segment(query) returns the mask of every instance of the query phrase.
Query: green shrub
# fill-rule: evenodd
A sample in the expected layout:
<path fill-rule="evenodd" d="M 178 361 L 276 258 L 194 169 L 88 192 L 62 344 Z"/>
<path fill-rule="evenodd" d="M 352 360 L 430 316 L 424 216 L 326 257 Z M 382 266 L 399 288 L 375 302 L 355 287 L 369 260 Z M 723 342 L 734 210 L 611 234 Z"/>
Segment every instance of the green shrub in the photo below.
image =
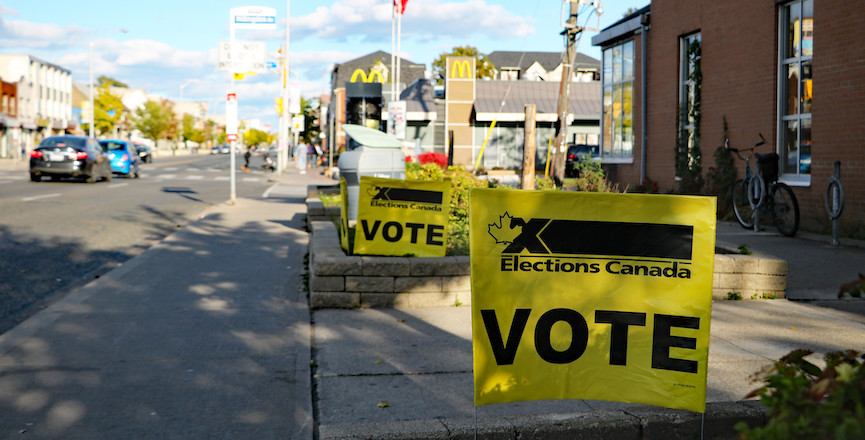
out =
<path fill-rule="evenodd" d="M 566 189 L 575 191 L 598 192 L 617 192 L 617 188 L 608 184 L 605 178 L 605 174 L 599 161 L 587 157 L 586 160 L 580 161 L 576 166 L 576 173 L 577 177 L 573 179 L 573 183 L 569 180 L 569 184 Z"/>
<path fill-rule="evenodd" d="M 766 426 L 750 428 L 743 422 L 736 425 L 742 439 L 756 440 L 817 439 L 865 439 L 865 367 L 861 367 L 865 356 L 855 351 L 840 351 L 827 354 L 824 358 L 826 365 L 823 369 L 804 359 L 813 351 L 799 349 L 793 351 L 755 375 L 755 380 L 765 383 L 746 397 L 758 397 L 769 408 L 769 418 Z"/>
<path fill-rule="evenodd" d="M 556 190 L 555 182 L 552 178 L 548 177 L 539 176 L 535 175 L 535 188 L 538 190 Z"/>
<path fill-rule="evenodd" d="M 341 199 L 341 195 L 338 193 L 334 194 L 326 193 L 319 193 L 319 198 L 322 202 L 324 207 L 335 207 L 340 206 Z"/>
<path fill-rule="evenodd" d="M 406 169 L 406 180 L 437 181 L 449 179 L 451 183 L 451 197 L 448 232 L 448 255 L 469 255 L 469 189 L 476 188 L 494 187 L 494 184 L 476 177 L 460 165 L 447 167 L 446 171 L 433 163 L 422 165 L 408 163 Z"/>

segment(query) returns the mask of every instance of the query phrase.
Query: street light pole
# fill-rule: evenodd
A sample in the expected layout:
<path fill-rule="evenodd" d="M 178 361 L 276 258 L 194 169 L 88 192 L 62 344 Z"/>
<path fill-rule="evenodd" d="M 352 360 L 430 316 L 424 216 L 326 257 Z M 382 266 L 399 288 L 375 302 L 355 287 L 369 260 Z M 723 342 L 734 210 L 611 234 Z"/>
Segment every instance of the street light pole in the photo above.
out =
<path fill-rule="evenodd" d="M 284 121 L 280 138 L 284 139 L 285 150 L 279 153 L 283 159 L 279 165 L 281 173 L 282 168 L 287 168 L 290 144 L 289 139 L 289 127 L 291 123 L 290 110 L 289 76 L 290 68 L 290 10 L 291 0 L 286 0 L 286 21 L 285 40 L 283 58 L 283 76 L 282 80 L 283 88 L 282 92 L 283 103 L 282 101 L 283 108 L 282 117 Z"/>
<path fill-rule="evenodd" d="M 94 87 L 94 41 L 89 41 L 89 138 L 95 138 L 95 129 L 94 131 L 95 121 L 95 110 Z"/>

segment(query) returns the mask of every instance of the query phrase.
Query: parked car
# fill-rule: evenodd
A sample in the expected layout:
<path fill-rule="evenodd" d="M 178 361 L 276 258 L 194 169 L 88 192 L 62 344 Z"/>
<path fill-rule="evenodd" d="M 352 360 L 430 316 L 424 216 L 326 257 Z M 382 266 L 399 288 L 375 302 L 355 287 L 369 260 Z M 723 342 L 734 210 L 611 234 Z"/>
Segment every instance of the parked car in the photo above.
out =
<path fill-rule="evenodd" d="M 108 156 L 95 140 L 84 136 L 61 135 L 45 138 L 31 153 L 29 164 L 30 179 L 34 182 L 40 182 L 43 176 L 47 176 L 56 181 L 64 177 L 84 178 L 86 182 L 91 183 L 101 179 L 110 181 L 112 176 L 110 161 Z"/>
<path fill-rule="evenodd" d="M 220 152 L 223 154 L 229 154 L 231 150 L 229 145 L 228 144 L 224 144 L 220 146 Z"/>
<path fill-rule="evenodd" d="M 569 177 L 575 177 L 579 174 L 578 169 L 578 164 L 587 158 L 594 160 L 600 160 L 599 145 L 570 144 L 568 146 L 565 164 L 565 175 Z"/>
<path fill-rule="evenodd" d="M 142 163 L 151 163 L 153 159 L 152 152 L 151 148 L 145 144 L 139 143 L 133 143 L 133 147 L 134 146 Z"/>
<path fill-rule="evenodd" d="M 98 142 L 109 155 L 112 172 L 130 177 L 139 178 L 139 168 L 140 160 L 139 156 L 131 142 L 122 140 L 103 140 Z"/>

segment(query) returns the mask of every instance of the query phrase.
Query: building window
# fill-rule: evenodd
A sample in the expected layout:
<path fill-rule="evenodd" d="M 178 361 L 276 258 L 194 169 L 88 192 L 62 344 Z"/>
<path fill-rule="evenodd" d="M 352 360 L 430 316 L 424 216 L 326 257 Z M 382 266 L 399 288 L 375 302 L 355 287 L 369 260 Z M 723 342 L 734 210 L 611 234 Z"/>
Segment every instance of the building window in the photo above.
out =
<path fill-rule="evenodd" d="M 780 166 L 785 179 L 806 183 L 810 182 L 811 163 L 811 113 L 812 91 L 813 21 L 813 0 L 801 0 L 784 5 L 780 11 L 779 60 L 778 122 Z"/>
<path fill-rule="evenodd" d="M 700 158 L 696 157 L 699 151 L 699 136 L 701 85 L 701 34 L 697 33 L 680 38 L 679 106 L 679 136 L 677 160 L 683 161 L 677 168 L 677 177 L 684 177 L 678 173 L 690 168 L 694 164 L 699 162 Z"/>
<path fill-rule="evenodd" d="M 606 48 L 603 52 L 603 73 L 602 82 L 603 98 L 602 135 L 602 157 L 632 157 L 633 143 L 633 105 L 634 65 L 634 43 L 632 39 L 624 43 Z"/>
<path fill-rule="evenodd" d="M 516 80 L 520 79 L 519 76 L 520 70 L 518 69 L 503 68 L 500 74 L 501 80 Z"/>

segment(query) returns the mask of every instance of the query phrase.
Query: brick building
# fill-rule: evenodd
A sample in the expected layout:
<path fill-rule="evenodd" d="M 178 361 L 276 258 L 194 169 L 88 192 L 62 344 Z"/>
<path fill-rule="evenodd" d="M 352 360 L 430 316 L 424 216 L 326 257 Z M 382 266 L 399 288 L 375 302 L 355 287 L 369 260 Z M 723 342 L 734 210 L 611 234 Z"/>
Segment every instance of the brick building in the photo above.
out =
<path fill-rule="evenodd" d="M 601 31 L 591 42 L 603 49 L 602 100 L 602 161 L 613 181 L 634 187 L 644 179 L 655 180 L 662 191 L 677 188 L 676 149 L 698 140 L 703 174 L 715 165 L 713 155 L 724 139 L 724 119 L 731 146 L 750 147 L 764 134 L 768 144 L 757 150 L 762 153 L 777 152 L 780 156 L 780 180 L 792 186 L 799 201 L 803 228 L 825 231 L 829 223 L 824 206 L 826 187 L 836 161 L 840 161 L 846 201 L 841 221 L 843 232 L 865 234 L 865 134 L 854 120 L 865 108 L 865 58 L 857 47 L 865 33 L 865 10 L 854 2 L 838 0 L 753 1 L 653 0 L 651 4 Z M 687 115 L 696 102 L 700 104 L 696 117 Z M 738 174 L 741 178 L 745 164 L 737 159 Z"/>

